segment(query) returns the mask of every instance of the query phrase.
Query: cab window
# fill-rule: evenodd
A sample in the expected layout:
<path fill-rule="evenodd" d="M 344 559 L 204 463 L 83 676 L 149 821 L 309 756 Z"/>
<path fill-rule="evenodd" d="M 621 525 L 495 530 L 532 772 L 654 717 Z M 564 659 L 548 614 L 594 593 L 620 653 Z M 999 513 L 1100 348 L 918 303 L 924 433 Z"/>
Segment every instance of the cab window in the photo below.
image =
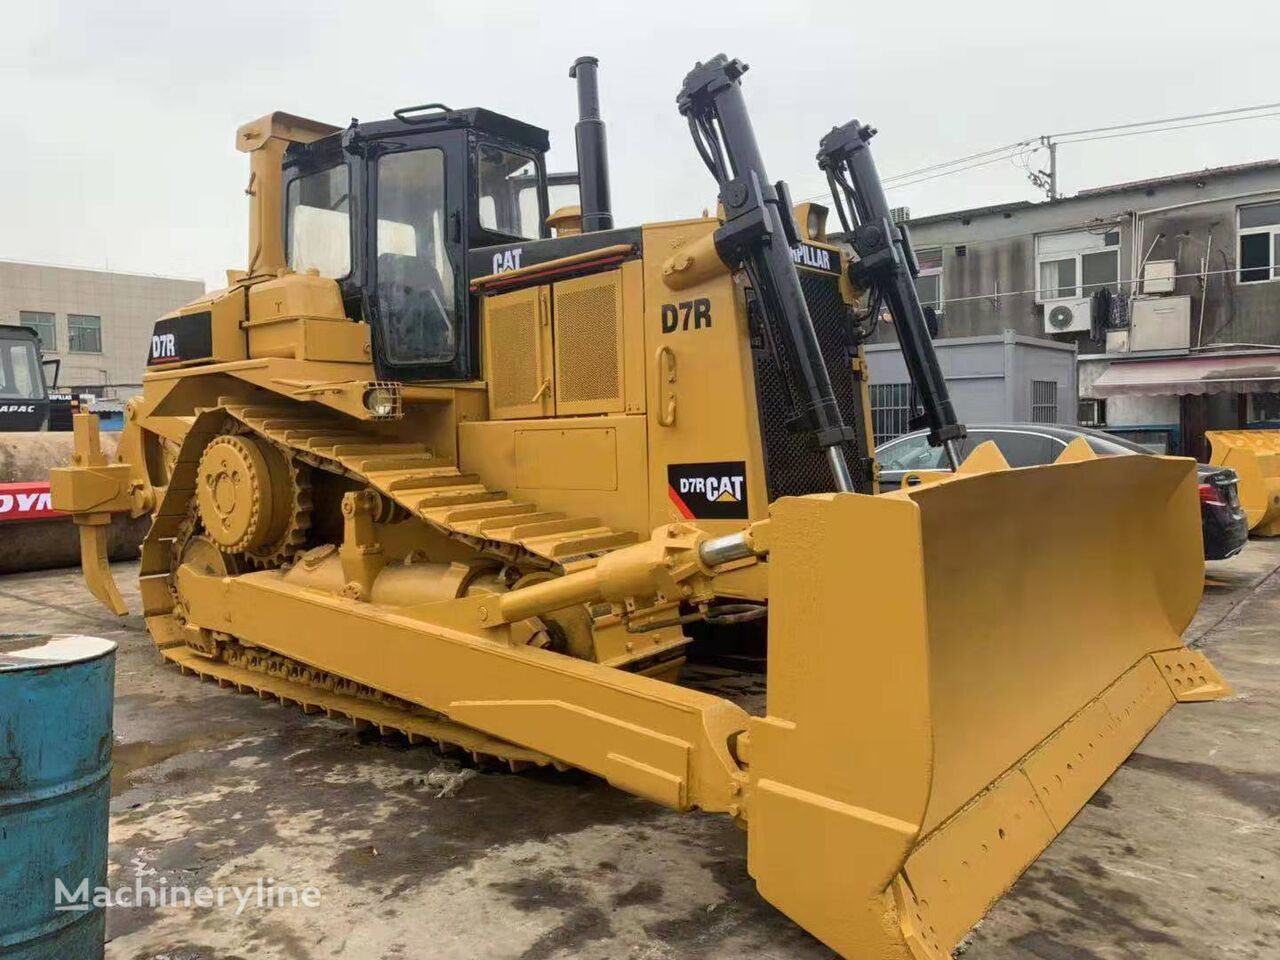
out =
<path fill-rule="evenodd" d="M 445 153 L 437 147 L 386 154 L 377 162 L 376 293 L 386 356 L 391 363 L 446 363 L 455 359 L 457 318 L 455 269 L 446 239 Z"/>
<path fill-rule="evenodd" d="M 40 399 L 42 394 L 38 364 L 32 344 L 25 342 L 13 342 L 6 345 L 5 350 L 6 356 L 0 357 L 0 396 L 24 399 Z"/>
<path fill-rule="evenodd" d="M 538 199 L 538 167 L 532 158 L 489 144 L 481 144 L 478 153 L 478 212 L 480 228 L 519 239 L 538 239 L 541 235 L 541 217 Z"/>
<path fill-rule="evenodd" d="M 941 447 L 930 446 L 926 435 L 920 434 L 896 441 L 881 447 L 877 452 L 876 457 L 882 470 L 909 470 L 938 469 L 943 466 L 944 452 Z"/>
<path fill-rule="evenodd" d="M 345 163 L 293 179 L 288 183 L 286 201 L 286 243 L 288 264 L 296 273 L 314 269 L 322 276 L 332 279 L 344 279 L 351 271 L 350 174 Z"/>

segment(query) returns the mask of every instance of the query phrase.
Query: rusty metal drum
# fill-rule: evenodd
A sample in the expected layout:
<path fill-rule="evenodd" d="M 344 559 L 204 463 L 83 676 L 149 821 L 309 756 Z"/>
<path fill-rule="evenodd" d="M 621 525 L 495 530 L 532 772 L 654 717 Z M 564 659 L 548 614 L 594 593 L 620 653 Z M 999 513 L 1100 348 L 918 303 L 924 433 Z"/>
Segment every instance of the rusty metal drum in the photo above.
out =
<path fill-rule="evenodd" d="M 105 914 L 93 905 L 95 889 L 105 887 L 110 782 L 115 643 L 95 637 L 0 634 L 0 955 L 8 960 L 95 960 L 104 954 Z"/>

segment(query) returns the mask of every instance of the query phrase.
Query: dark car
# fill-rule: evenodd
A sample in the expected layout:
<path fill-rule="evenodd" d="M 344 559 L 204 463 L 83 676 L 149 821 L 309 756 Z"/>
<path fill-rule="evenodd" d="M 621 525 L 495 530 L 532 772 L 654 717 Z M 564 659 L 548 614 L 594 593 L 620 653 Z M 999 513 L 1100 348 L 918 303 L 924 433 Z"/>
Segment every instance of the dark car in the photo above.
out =
<path fill-rule="evenodd" d="M 993 441 L 1011 466 L 1020 467 L 1052 463 L 1072 439 L 1083 437 L 1096 454 L 1103 456 L 1153 453 L 1140 445 L 1100 431 L 1074 426 L 1030 424 L 985 424 L 968 427 L 968 437 L 960 443 L 962 457 L 983 441 Z M 1225 467 L 1197 464 L 1205 556 L 1210 560 L 1227 559 L 1241 551 L 1248 539 L 1248 523 L 1239 501 L 1237 476 L 1234 471 Z M 917 431 L 887 441 L 877 449 L 882 491 L 898 489 L 905 474 L 946 470 L 942 449 L 928 445 L 926 431 Z"/>

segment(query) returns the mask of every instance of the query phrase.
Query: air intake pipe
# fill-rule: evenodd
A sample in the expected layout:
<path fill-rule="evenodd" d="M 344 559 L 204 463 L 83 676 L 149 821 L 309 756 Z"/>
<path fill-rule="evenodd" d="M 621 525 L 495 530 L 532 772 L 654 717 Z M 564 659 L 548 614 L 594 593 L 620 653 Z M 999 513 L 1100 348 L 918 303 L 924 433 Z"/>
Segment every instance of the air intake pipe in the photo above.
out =
<path fill-rule="evenodd" d="M 597 79 L 598 59 L 590 55 L 576 59 L 568 75 L 576 80 L 579 116 L 575 129 L 582 223 L 583 233 L 612 229 L 613 225 L 610 197 L 605 125 L 600 118 L 598 83 Z"/>

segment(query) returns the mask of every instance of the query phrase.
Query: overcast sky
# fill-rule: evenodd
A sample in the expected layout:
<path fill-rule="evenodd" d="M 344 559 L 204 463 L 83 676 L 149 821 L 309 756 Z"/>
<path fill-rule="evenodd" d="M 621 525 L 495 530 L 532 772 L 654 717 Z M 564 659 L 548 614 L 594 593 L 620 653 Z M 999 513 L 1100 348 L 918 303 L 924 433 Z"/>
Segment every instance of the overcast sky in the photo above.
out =
<path fill-rule="evenodd" d="M 673 103 L 682 78 L 695 61 L 723 51 L 752 65 L 744 84 L 771 177 L 788 179 L 795 198 L 826 191 L 812 158 L 822 133 L 855 116 L 880 128 L 874 147 L 884 176 L 1046 133 L 1280 101 L 1276 54 L 1280 9 L 1271 3 L 1007 2 L 709 2 L 653 0 L 587 3 L 486 0 L 390 2 L 375 0 L 182 3 L 177 0 L 51 0 L 6 5 L 0 48 L 0 257 L 199 278 L 220 287 L 225 268 L 245 266 L 247 157 L 232 148 L 236 126 L 277 108 L 332 123 L 383 118 L 400 106 L 428 101 L 487 107 L 550 129 L 552 169 L 573 168 L 574 91 L 566 69 L 581 53 L 599 56 L 617 221 L 624 224 L 697 215 L 715 194 Z M 1280 156 L 1280 117 L 1062 147 L 1058 153 L 1062 190 Z M 1005 161 L 889 192 L 891 200 L 919 214 L 1039 196 L 1018 166 Z"/>

